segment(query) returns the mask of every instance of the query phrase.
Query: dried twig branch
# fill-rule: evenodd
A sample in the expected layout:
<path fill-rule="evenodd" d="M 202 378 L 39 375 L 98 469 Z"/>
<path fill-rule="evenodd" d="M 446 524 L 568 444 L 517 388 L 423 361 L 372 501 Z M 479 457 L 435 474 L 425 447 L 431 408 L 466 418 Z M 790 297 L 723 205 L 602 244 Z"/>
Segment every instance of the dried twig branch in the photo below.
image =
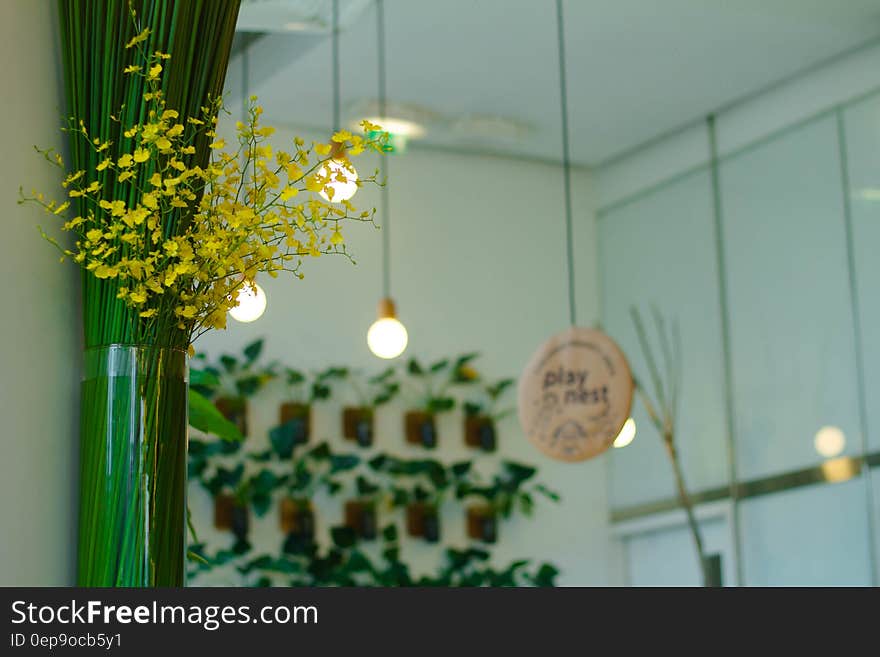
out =
<path fill-rule="evenodd" d="M 662 376 L 640 314 L 633 306 L 631 315 L 653 386 L 654 399 L 639 379 L 634 377 L 637 393 L 652 423 L 660 435 L 672 466 L 679 498 L 685 512 L 700 566 L 704 587 L 709 585 L 711 577 L 700 530 L 695 515 L 692 501 L 686 486 L 675 442 L 676 414 L 682 376 L 681 355 L 681 339 L 677 323 L 673 322 L 671 337 L 662 316 L 656 308 L 652 310 L 663 366 Z"/>

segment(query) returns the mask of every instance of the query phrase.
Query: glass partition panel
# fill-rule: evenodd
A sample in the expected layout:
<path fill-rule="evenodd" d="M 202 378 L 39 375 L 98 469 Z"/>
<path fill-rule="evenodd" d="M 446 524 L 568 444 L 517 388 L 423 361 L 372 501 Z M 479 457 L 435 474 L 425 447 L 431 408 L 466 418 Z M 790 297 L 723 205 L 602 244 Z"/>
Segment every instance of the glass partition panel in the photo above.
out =
<path fill-rule="evenodd" d="M 871 451 L 880 450 L 880 339 L 876 339 L 880 330 L 880 296 L 877 292 L 877 285 L 880 280 L 880 260 L 877 256 L 877 248 L 880 243 L 880 97 L 875 96 L 852 106 L 844 111 L 849 180 L 849 193 L 852 223 L 856 288 L 862 339 L 860 344 L 865 383 L 865 393 L 868 429 L 868 446 Z"/>
<path fill-rule="evenodd" d="M 651 529 L 628 535 L 624 540 L 629 586 L 703 586 L 702 579 L 691 535 L 684 523 Z M 729 522 L 723 518 L 713 518 L 700 521 L 701 531 L 711 571 L 721 585 L 731 585 L 735 583 L 735 571 Z"/>
<path fill-rule="evenodd" d="M 836 124 L 832 116 L 799 127 L 723 162 L 720 169 L 724 215 L 724 237 L 729 293 L 730 328 L 739 479 L 749 479 L 815 464 L 824 456 L 859 453 L 860 443 L 857 382 Z"/>
<path fill-rule="evenodd" d="M 831 585 L 870 585 L 870 564 L 864 483 L 859 477 L 843 483 L 814 485 L 742 501 L 739 508 L 744 538 L 743 555 L 745 583 L 752 586 Z"/>
<path fill-rule="evenodd" d="M 651 329 L 651 309 L 655 306 L 667 320 L 676 320 L 680 325 L 683 347 L 683 387 L 680 404 L 679 439 L 684 470 L 689 485 L 696 490 L 728 484 L 719 299 L 710 182 L 707 170 L 698 171 L 606 213 L 599 222 L 603 327 L 623 347 L 636 376 L 648 376 L 630 315 L 630 308 L 637 305 Z M 633 404 L 638 435 L 628 447 L 612 450 L 610 457 L 611 505 L 616 509 L 674 497 L 675 491 L 670 465 L 657 432 L 651 426 L 638 400 Z"/>

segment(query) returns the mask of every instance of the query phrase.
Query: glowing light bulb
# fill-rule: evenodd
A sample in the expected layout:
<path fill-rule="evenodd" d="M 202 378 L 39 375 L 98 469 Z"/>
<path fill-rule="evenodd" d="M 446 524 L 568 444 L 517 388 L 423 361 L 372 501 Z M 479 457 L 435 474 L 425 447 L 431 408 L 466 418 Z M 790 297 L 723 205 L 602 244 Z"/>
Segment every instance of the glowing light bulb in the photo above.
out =
<path fill-rule="evenodd" d="M 631 417 L 627 419 L 613 443 L 613 448 L 621 448 L 630 444 L 634 439 L 636 435 L 636 424 L 633 418 Z"/>
<path fill-rule="evenodd" d="M 379 318 L 370 327 L 367 334 L 367 340 L 368 346 L 372 353 L 378 357 L 385 359 L 392 359 L 403 353 L 408 343 L 408 336 L 405 326 L 397 319 L 393 301 L 387 298 L 380 301 L 378 314 Z"/>
<path fill-rule="evenodd" d="M 254 282 L 253 288 L 246 284 L 239 289 L 237 296 L 237 305 L 228 311 L 234 320 L 245 323 L 253 322 L 262 316 L 265 311 L 267 304 L 267 298 L 263 289 Z"/>
<path fill-rule="evenodd" d="M 832 458 L 841 454 L 845 447 L 846 442 L 845 435 L 841 429 L 835 426 L 823 426 L 817 432 L 814 438 L 814 447 L 819 455 L 826 458 Z"/>
<path fill-rule="evenodd" d="M 346 159 L 329 159 L 321 168 L 318 173 L 320 178 L 328 177 L 329 179 L 324 188 L 319 193 L 325 200 L 338 203 L 352 198 L 358 190 L 358 175 L 353 165 Z M 334 191 L 332 198 L 324 191 L 328 187 Z"/>

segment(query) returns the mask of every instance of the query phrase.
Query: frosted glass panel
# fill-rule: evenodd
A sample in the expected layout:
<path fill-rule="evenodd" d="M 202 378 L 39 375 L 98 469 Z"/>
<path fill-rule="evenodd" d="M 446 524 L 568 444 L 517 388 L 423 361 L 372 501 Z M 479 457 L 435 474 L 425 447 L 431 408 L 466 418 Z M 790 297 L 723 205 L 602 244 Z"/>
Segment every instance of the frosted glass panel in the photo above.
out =
<path fill-rule="evenodd" d="M 833 117 L 809 124 L 724 162 L 721 168 L 725 239 L 729 286 L 734 393 L 740 480 L 812 465 L 820 460 L 813 445 L 818 428 L 829 424 L 841 428 L 847 438 L 845 454 L 859 453 L 857 390 L 836 126 Z"/>
<path fill-rule="evenodd" d="M 852 218 L 858 299 L 862 332 L 862 349 L 868 417 L 868 443 L 871 450 L 880 449 L 880 338 L 880 295 L 877 290 L 880 283 L 880 260 L 877 256 L 877 249 L 880 244 L 880 97 L 856 104 L 844 113 L 845 120 L 850 181 L 851 214 Z"/>
<path fill-rule="evenodd" d="M 634 304 L 647 316 L 653 304 L 665 317 L 679 320 L 683 345 L 683 385 L 680 407 L 680 446 L 687 482 L 695 490 L 727 484 L 727 472 L 720 316 L 709 174 L 703 170 L 616 209 L 602 217 L 599 231 L 604 329 L 622 345 L 637 376 L 648 376 L 629 313 Z M 670 466 L 657 432 L 650 425 L 640 403 L 634 403 L 634 416 L 638 427 L 635 441 L 626 448 L 611 450 L 611 505 L 618 508 L 676 496 Z"/>
<path fill-rule="evenodd" d="M 655 530 L 631 536 L 625 540 L 629 584 L 633 586 L 703 586 L 702 579 L 691 535 L 684 525 Z M 719 555 L 721 559 L 722 585 L 729 586 L 735 584 L 735 566 L 733 561 L 730 530 L 726 520 L 717 519 L 700 522 L 701 533 L 707 555 Z"/>
<path fill-rule="evenodd" d="M 866 519 L 866 500 L 863 479 L 857 478 L 844 483 L 812 486 L 743 501 L 739 506 L 744 541 L 743 552 L 745 581 L 747 585 L 768 586 L 823 585 L 870 585 L 870 571 Z"/>

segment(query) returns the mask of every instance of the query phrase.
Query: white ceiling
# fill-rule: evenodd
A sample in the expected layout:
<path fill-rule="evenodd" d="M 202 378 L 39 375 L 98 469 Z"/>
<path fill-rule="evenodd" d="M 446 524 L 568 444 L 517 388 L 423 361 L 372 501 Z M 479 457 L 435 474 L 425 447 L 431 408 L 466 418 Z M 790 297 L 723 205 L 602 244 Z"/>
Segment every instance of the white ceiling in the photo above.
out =
<path fill-rule="evenodd" d="M 565 0 L 572 158 L 582 164 L 597 164 L 644 141 L 836 55 L 880 37 L 880 0 Z M 424 143 L 437 146 L 557 160 L 561 149 L 555 10 L 555 0 L 385 0 L 389 102 L 416 105 L 429 112 Z M 249 46 L 248 94 L 258 94 L 266 110 L 267 122 L 300 128 L 331 128 L 331 69 L 329 37 L 319 30 L 266 35 Z M 374 6 L 367 0 L 347 0 L 341 44 L 343 106 L 346 119 L 354 119 L 377 95 L 376 23 Z M 242 60 L 238 55 L 231 64 L 228 86 L 234 100 L 242 88 Z"/>

